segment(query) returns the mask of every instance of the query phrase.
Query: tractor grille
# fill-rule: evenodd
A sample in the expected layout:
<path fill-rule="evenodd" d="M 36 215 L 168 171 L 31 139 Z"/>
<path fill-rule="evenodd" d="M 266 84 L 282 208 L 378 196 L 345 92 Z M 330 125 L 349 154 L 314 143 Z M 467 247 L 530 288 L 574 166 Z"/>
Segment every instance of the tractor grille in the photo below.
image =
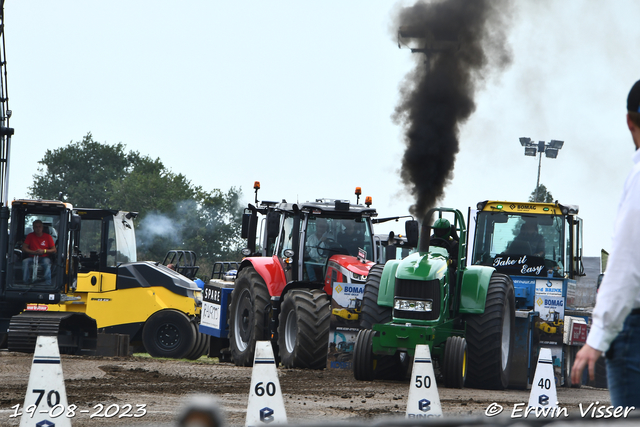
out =
<path fill-rule="evenodd" d="M 439 317 L 441 301 L 440 294 L 440 283 L 438 279 L 427 281 L 412 280 L 400 279 L 396 279 L 395 290 L 395 298 L 426 301 L 428 300 L 432 301 L 432 311 L 422 312 L 410 311 L 395 309 L 393 311 L 393 317 L 398 318 L 420 320 L 435 320 Z"/>

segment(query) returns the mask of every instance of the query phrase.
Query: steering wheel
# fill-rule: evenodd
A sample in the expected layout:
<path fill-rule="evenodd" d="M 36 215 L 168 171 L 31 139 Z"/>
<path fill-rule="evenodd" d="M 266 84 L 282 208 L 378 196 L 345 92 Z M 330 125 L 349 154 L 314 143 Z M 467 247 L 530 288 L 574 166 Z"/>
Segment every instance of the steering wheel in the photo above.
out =
<path fill-rule="evenodd" d="M 334 239 L 330 238 L 325 238 L 325 240 L 318 243 L 317 250 L 319 256 L 323 258 L 327 258 L 329 256 L 330 252 L 335 251 L 335 246 L 336 248 L 337 244 Z"/>
<path fill-rule="evenodd" d="M 451 245 L 450 242 L 442 238 L 438 237 L 432 237 L 430 240 L 430 245 L 436 246 L 443 247 L 446 249 L 449 249 Z M 442 242 L 439 245 L 438 242 Z"/>

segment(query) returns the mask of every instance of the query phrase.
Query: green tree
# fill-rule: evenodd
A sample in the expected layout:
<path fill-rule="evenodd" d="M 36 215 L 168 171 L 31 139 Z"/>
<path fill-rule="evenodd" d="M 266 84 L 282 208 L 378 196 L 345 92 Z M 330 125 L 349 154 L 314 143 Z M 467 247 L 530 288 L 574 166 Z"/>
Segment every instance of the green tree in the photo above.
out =
<path fill-rule="evenodd" d="M 113 184 L 121 181 L 141 163 L 150 159 L 143 158 L 136 152 L 125 153 L 125 146 L 121 143 L 113 145 L 104 144 L 94 141 L 92 136 L 89 132 L 81 141 L 71 142 L 65 147 L 53 150 L 47 150 L 42 160 L 38 162 L 42 166 L 38 168 L 38 174 L 34 175 L 33 185 L 29 187 L 31 197 L 54 200 L 59 199 L 70 202 L 77 206 L 107 208 L 110 195 L 113 193 Z"/>
<path fill-rule="evenodd" d="M 548 190 L 544 184 L 539 184 L 538 188 L 537 197 L 537 201 L 547 203 L 553 203 L 554 199 L 552 195 Z M 536 202 L 536 190 L 534 189 L 529 198 L 528 202 Z"/>
<path fill-rule="evenodd" d="M 174 173 L 167 169 L 160 160 L 141 155 L 137 152 L 126 152 L 123 144 L 110 145 L 96 142 L 89 132 L 82 140 L 52 151 L 47 149 L 31 188 L 31 197 L 47 199 L 58 199 L 58 194 L 62 192 L 62 199 L 78 207 L 115 209 L 138 212 L 140 216 L 135 220 L 138 255 L 138 259 L 162 261 L 168 250 L 191 250 L 195 252 L 201 269 L 198 275 L 203 278 L 210 275 L 214 261 L 239 260 L 242 243 L 240 233 L 242 208 L 239 203 L 242 191 L 233 187 L 226 193 L 218 189 L 207 191 L 200 187 L 192 185 L 185 175 Z"/>

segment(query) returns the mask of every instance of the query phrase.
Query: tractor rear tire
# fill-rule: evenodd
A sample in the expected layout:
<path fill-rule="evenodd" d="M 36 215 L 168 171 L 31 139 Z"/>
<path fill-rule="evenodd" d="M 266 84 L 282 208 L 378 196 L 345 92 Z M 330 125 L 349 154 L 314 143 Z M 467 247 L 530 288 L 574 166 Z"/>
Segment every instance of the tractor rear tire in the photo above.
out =
<path fill-rule="evenodd" d="M 331 312 L 329 298 L 327 294 L 321 290 L 295 289 L 288 292 L 284 298 L 279 319 L 278 336 L 278 346 L 282 365 L 289 368 L 325 369 L 327 364 L 327 360 Z"/>
<path fill-rule="evenodd" d="M 514 345 L 515 319 L 515 299 L 513 282 L 509 276 L 493 272 L 491 277 L 487 293 L 484 313 L 471 315 L 466 318 L 466 338 L 468 350 L 468 372 L 466 382 L 467 386 L 474 388 L 487 389 L 507 389 L 509 382 L 509 374 Z"/>
<path fill-rule="evenodd" d="M 268 339 L 265 322 L 265 318 L 270 302 L 270 296 L 264 280 L 251 266 L 240 271 L 235 282 L 235 286 L 231 294 L 228 323 L 229 327 L 229 336 L 231 357 L 237 366 L 253 366 L 256 341 Z"/>
<path fill-rule="evenodd" d="M 446 339 L 443 363 L 443 374 L 445 387 L 450 388 L 463 388 L 465 382 L 467 370 L 467 346 L 466 341 L 464 338 L 457 336 L 453 336 Z"/>
<path fill-rule="evenodd" d="M 372 350 L 372 339 L 374 332 L 369 329 L 363 329 L 358 332 L 354 348 L 352 370 L 353 368 L 354 378 L 359 381 L 373 381 L 375 377 L 374 370 L 374 356 Z"/>
<path fill-rule="evenodd" d="M 378 306 L 378 299 L 381 277 L 384 266 L 383 264 L 376 264 L 370 269 L 364 289 L 360 317 L 360 329 L 372 329 L 373 324 L 382 324 L 390 322 L 392 317 L 392 307 Z"/>
<path fill-rule="evenodd" d="M 196 332 L 189 318 L 182 312 L 175 310 L 162 310 L 152 315 L 146 322 L 143 328 L 142 335 L 143 344 L 147 352 L 153 357 L 173 358 L 178 359 L 183 358 L 192 351 L 196 340 Z"/>

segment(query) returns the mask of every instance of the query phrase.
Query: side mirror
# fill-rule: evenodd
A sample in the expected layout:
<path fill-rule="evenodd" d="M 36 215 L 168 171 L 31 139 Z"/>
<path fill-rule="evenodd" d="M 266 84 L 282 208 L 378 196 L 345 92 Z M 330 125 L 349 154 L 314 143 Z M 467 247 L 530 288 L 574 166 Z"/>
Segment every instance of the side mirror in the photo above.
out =
<path fill-rule="evenodd" d="M 280 229 L 280 214 L 275 212 L 269 212 L 267 215 L 267 239 L 275 239 L 279 235 Z"/>
<path fill-rule="evenodd" d="M 252 214 L 250 213 L 245 213 L 242 215 L 241 234 L 241 238 L 245 239 L 248 238 L 250 225 Z"/>
<path fill-rule="evenodd" d="M 405 232 L 408 246 L 413 248 L 417 247 L 419 238 L 419 224 L 417 220 L 410 220 L 405 222 Z"/>
<path fill-rule="evenodd" d="M 81 227 L 81 219 L 80 215 L 72 213 L 71 215 L 69 227 L 71 231 L 80 231 Z"/>

